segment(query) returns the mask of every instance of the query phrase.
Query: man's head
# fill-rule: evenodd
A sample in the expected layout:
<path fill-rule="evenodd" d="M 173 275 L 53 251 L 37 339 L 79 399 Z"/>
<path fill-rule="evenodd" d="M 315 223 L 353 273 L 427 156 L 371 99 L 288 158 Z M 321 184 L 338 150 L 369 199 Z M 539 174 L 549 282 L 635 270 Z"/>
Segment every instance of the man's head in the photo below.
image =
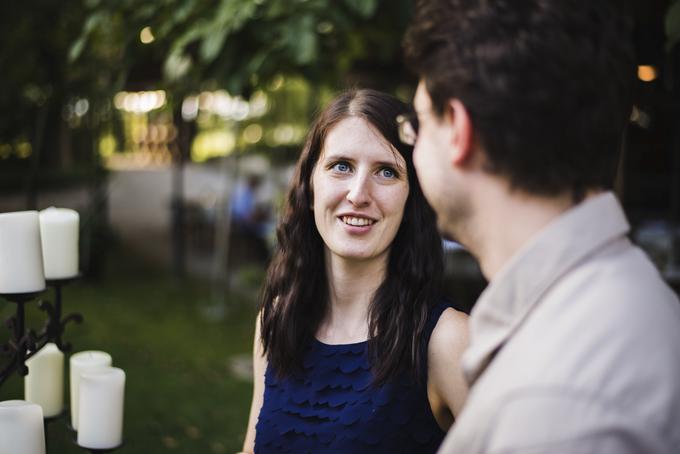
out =
<path fill-rule="evenodd" d="M 471 149 L 482 150 L 484 172 L 505 178 L 511 187 L 534 195 L 549 196 L 571 193 L 578 200 L 587 189 L 611 188 L 624 130 L 631 108 L 630 91 L 634 73 L 634 56 L 630 39 L 629 23 L 616 0 L 421 0 L 417 3 L 415 18 L 405 38 L 406 55 L 410 68 L 420 76 L 421 101 L 416 96 L 416 107 L 422 127 L 454 123 L 463 117 L 469 127 L 464 141 Z M 425 135 L 438 133 L 422 129 L 419 142 L 425 142 Z M 429 153 L 424 144 L 419 144 L 417 153 Z M 428 190 L 429 181 L 422 181 L 426 195 Z M 439 165 L 451 166 L 449 160 Z M 432 111 L 423 112 L 424 106 Z"/>

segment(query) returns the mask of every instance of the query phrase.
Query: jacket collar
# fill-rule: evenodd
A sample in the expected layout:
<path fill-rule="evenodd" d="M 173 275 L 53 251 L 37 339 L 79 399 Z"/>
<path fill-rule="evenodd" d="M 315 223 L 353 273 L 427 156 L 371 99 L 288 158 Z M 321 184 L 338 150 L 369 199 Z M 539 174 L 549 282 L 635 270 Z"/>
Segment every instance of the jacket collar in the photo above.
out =
<path fill-rule="evenodd" d="M 613 193 L 607 192 L 592 197 L 564 212 L 544 228 L 526 244 L 506 263 L 479 298 L 471 314 L 470 321 L 471 344 L 463 357 L 463 366 L 467 380 L 472 385 L 484 371 L 497 352 L 540 302 L 542 297 L 553 284 L 587 257 L 612 241 L 628 233 L 629 226 L 622 208 Z"/>

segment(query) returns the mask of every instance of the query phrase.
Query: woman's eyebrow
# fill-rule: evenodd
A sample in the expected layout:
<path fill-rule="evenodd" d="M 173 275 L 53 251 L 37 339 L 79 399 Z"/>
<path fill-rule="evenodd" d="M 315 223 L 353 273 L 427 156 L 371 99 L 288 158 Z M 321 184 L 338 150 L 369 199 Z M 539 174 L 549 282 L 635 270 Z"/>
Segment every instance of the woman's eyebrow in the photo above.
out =
<path fill-rule="evenodd" d="M 327 153 L 321 158 L 325 161 L 338 160 L 351 161 L 355 161 L 355 159 L 350 157 L 343 153 Z"/>
<path fill-rule="evenodd" d="M 377 161 L 375 164 L 379 166 L 394 167 L 400 170 L 405 170 L 405 166 L 398 160 L 395 159 L 394 161 Z"/>

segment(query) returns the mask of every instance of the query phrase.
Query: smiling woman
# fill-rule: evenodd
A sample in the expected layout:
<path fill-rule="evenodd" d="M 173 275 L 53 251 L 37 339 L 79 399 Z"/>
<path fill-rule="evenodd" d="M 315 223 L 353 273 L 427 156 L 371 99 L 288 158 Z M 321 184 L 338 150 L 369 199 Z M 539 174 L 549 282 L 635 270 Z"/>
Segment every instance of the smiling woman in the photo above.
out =
<path fill-rule="evenodd" d="M 279 246 L 268 272 L 254 342 L 254 392 L 244 452 L 405 452 L 434 453 L 464 400 L 466 391 L 458 360 L 467 342 L 466 317 L 439 301 L 438 285 L 442 267 L 442 249 L 433 214 L 420 189 L 413 166 L 412 147 L 399 142 L 396 117 L 411 110 L 395 98 L 373 90 L 355 90 L 342 93 L 323 111 L 311 129 L 301 156 L 278 231 Z"/>
<path fill-rule="evenodd" d="M 364 260 L 377 259 L 383 268 L 386 261 L 386 255 L 401 223 L 409 189 L 405 160 L 390 143 L 385 140 L 367 121 L 355 116 L 340 121 L 328 134 L 321 155 L 312 175 L 314 218 L 317 229 L 325 245 L 325 257 L 332 269 L 337 269 L 339 260 L 358 259 Z"/>

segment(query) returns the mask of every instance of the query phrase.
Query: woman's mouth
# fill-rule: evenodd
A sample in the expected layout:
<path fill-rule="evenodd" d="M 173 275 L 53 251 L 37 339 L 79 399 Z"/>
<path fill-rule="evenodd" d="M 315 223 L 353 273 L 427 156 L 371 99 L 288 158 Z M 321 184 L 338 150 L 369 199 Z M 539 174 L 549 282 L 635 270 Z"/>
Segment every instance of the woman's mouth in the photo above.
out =
<path fill-rule="evenodd" d="M 344 224 L 352 226 L 359 227 L 369 226 L 375 223 L 375 221 L 371 219 L 367 218 L 350 216 L 342 216 L 341 219 Z"/>

